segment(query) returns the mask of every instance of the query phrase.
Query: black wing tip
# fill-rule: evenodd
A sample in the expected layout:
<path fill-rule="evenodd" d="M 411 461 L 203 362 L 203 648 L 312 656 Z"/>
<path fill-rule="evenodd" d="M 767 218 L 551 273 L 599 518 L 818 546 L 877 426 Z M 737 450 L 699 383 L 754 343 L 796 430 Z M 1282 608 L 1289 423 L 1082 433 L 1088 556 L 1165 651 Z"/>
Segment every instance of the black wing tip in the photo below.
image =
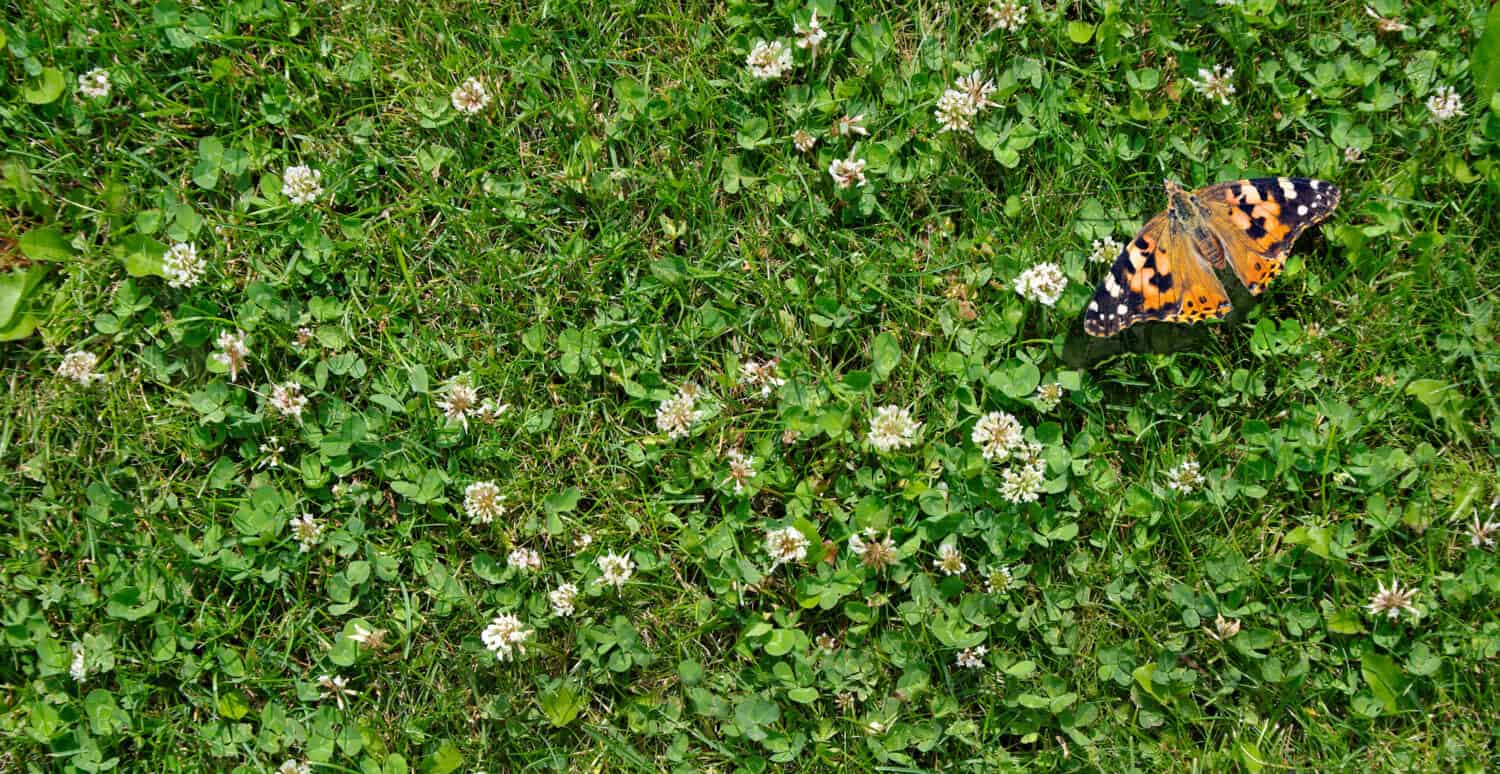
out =
<path fill-rule="evenodd" d="M 1105 295 L 1101 290 L 1090 302 L 1084 313 L 1084 326 L 1085 332 L 1092 336 L 1103 337 L 1112 335 L 1121 328 L 1118 324 L 1120 318 L 1112 313 L 1106 313 L 1104 304 L 1110 302 L 1107 297 L 1100 299 Z"/>
<path fill-rule="evenodd" d="M 1106 313 L 1091 310 L 1085 312 L 1084 323 L 1085 332 L 1092 336 L 1099 337 L 1107 337 L 1112 336 L 1138 323 L 1142 322 L 1162 319 L 1162 315 L 1151 311 L 1135 311 L 1124 314 Z"/>
<path fill-rule="evenodd" d="M 1299 188 L 1304 187 L 1312 192 L 1315 198 L 1327 203 L 1323 208 L 1319 218 L 1324 217 L 1335 209 L 1341 201 L 1342 191 L 1341 187 L 1331 182 L 1319 178 L 1301 177 L 1286 178 Z"/>
<path fill-rule="evenodd" d="M 1333 212 L 1341 202 L 1342 190 L 1339 186 L 1324 182 L 1330 192 L 1330 199 L 1323 214 L 1319 219 L 1320 221 Z"/>

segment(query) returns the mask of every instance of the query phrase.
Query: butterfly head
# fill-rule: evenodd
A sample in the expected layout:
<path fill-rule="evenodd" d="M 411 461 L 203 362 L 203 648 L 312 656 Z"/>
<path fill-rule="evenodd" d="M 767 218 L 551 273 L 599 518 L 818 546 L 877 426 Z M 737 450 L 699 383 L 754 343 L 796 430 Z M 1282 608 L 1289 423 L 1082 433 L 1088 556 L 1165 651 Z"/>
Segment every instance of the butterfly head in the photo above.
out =
<path fill-rule="evenodd" d="M 1168 210 L 1172 218 L 1180 222 L 1186 221 L 1192 217 L 1197 211 L 1192 194 L 1186 189 L 1174 181 L 1168 179 L 1163 182 L 1168 199 Z"/>

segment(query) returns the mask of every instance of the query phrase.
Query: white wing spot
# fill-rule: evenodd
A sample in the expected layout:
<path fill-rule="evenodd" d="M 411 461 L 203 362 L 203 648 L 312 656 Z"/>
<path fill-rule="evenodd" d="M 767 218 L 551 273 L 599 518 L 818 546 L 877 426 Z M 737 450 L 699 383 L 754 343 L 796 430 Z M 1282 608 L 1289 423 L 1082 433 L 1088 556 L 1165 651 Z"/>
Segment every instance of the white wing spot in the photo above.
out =
<path fill-rule="evenodd" d="M 1304 205 L 1298 207 L 1297 211 L 1299 216 L 1305 216 L 1308 212 L 1308 207 Z"/>
<path fill-rule="evenodd" d="M 1120 304 L 1117 308 L 1117 314 L 1122 316 L 1128 313 L 1128 307 L 1124 304 Z"/>
<path fill-rule="evenodd" d="M 1099 308 L 1097 301 L 1091 301 L 1087 308 L 1091 311 L 1097 312 Z"/>
<path fill-rule="evenodd" d="M 1279 178 L 1278 180 L 1283 193 L 1287 200 L 1295 200 L 1297 196 L 1296 187 L 1291 181 L 1286 178 Z"/>

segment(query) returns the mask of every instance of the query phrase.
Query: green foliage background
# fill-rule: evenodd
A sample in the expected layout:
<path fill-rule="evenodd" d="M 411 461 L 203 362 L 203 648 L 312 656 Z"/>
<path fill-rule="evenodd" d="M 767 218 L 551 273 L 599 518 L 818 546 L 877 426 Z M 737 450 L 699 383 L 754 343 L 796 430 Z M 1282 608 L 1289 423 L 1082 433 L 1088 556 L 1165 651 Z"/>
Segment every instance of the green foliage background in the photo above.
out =
<path fill-rule="evenodd" d="M 0 25 L 0 378 L 0 770 L 267 771 L 292 758 L 322 771 L 653 770 L 1482 771 L 1495 764 L 1500 563 L 1468 533 L 1494 496 L 1500 25 L 1480 2 L 1033 2 L 1019 31 L 994 30 L 981 5 L 909 3 L 481 2 L 38 2 L 11 4 Z M 1343 204 L 1261 300 L 1229 324 L 1170 332 L 1172 353 L 1078 351 L 1076 319 L 1103 270 L 1088 261 L 1094 239 L 1125 239 L 1162 206 L 1161 178 L 1195 184 L 1266 174 L 1317 176 L 1344 188 Z M 1010 505 L 969 434 L 980 414 L 1011 411 L 1044 448 L 1048 482 L 1037 504 Z M 780 81 L 754 81 L 744 59 L 757 39 L 783 39 L 816 8 L 831 37 Z M 972 135 L 940 134 L 931 110 L 954 78 L 978 69 L 1000 88 Z M 443 383 L 462 374 L 510 412 L 466 429 L 442 416 Z M 865 438 L 880 405 L 908 406 L 924 427 L 914 449 L 878 455 Z M 689 382 L 703 389 L 705 416 L 683 440 L 657 432 L 655 407 Z M 516 662 L 496 662 L 478 635 L 497 612 L 517 613 L 537 634 Z M 1054 308 L 1022 300 L 1009 283 L 1039 261 L 1058 262 L 1071 284 Z M 160 278 L 163 250 L 192 241 L 210 265 L 203 285 L 174 290 Z M 850 557 L 847 538 L 865 527 L 892 533 L 902 559 L 882 574 Z M 511 511 L 490 527 L 464 517 L 463 488 L 481 479 L 499 483 Z M 787 384 L 764 402 L 736 388 L 742 362 L 776 357 Z M 1373 617 L 1362 609 L 1392 579 L 1418 589 L 1419 617 Z M 772 568 L 763 536 L 789 524 L 816 538 L 806 560 Z M 321 171 L 325 195 L 295 207 L 280 192 L 282 170 L 301 163 Z M 233 382 L 211 355 L 222 330 L 248 334 L 250 370 Z M 266 410 L 269 386 L 292 379 L 312 401 L 300 424 Z M 496 100 L 472 118 L 452 110 L 448 93 L 469 76 L 484 79 Z M 57 375 L 64 353 L 95 352 L 106 380 L 84 388 Z M 1216 64 L 1235 68 L 1228 106 L 1198 95 L 1189 80 Z M 738 447 L 758 460 L 753 496 L 733 494 L 723 453 Z M 638 569 L 618 593 L 596 582 L 603 552 L 629 554 Z M 868 186 L 834 189 L 828 164 L 854 153 L 868 161 Z M 330 526 L 322 545 L 302 553 L 287 525 L 306 511 Z M 1458 90 L 1466 114 L 1436 123 L 1423 103 L 1442 85 Z M 584 589 L 573 618 L 552 617 L 546 593 L 565 581 Z M 1203 466 L 1201 491 L 1173 492 L 1167 471 L 1190 458 Z M 343 706 L 318 695 L 318 675 L 341 674 L 358 693 Z M 81 97 L 76 77 L 99 66 L 111 73 L 108 99 Z M 932 568 L 942 542 L 958 544 L 969 569 L 949 578 Z M 541 551 L 540 574 L 505 565 L 514 547 Z M 832 137 L 834 120 L 859 114 L 869 137 Z M 1222 643 L 1204 633 L 1221 614 L 1244 628 Z M 984 643 L 985 668 L 956 667 L 957 652 Z M 355 626 L 388 631 L 383 648 L 358 646 Z M 1067 394 L 1049 411 L 1033 395 L 1055 381 Z M 1004 565 L 1016 581 L 990 593 L 983 575 Z M 809 154 L 790 143 L 798 128 L 820 136 Z M 89 675 L 69 678 L 76 643 Z"/>

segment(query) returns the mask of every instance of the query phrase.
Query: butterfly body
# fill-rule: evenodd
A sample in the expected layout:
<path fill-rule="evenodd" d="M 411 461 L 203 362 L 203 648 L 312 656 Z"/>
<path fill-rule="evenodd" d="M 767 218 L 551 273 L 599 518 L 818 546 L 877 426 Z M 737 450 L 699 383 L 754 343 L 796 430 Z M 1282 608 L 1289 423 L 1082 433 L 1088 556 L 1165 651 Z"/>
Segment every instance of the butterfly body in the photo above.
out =
<path fill-rule="evenodd" d="M 1324 180 L 1279 177 L 1224 182 L 1189 191 L 1167 180 L 1168 209 L 1151 219 L 1122 250 L 1085 310 L 1085 331 L 1094 336 L 1109 336 L 1138 322 L 1149 320 L 1188 323 L 1225 317 L 1231 308 L 1227 292 L 1214 270 L 1229 268 L 1252 294 L 1259 294 L 1282 269 L 1295 239 L 1308 227 L 1324 220 L 1339 203 L 1339 190 Z"/>

